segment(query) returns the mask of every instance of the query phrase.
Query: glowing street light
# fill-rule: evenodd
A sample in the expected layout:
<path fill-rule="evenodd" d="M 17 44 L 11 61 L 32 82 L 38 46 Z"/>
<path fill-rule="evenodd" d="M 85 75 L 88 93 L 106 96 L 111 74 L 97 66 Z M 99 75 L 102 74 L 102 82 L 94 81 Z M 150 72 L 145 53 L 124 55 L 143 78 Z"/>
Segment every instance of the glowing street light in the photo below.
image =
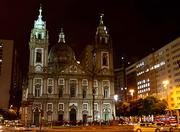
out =
<path fill-rule="evenodd" d="M 118 99 L 118 95 L 114 95 L 114 99 L 117 103 Z"/>
<path fill-rule="evenodd" d="M 162 82 L 165 88 L 167 88 L 168 83 L 169 85 L 169 80 L 165 80 Z"/>
<path fill-rule="evenodd" d="M 132 99 L 133 101 L 134 89 L 131 89 L 129 90 L 131 97 L 132 95 Z"/>

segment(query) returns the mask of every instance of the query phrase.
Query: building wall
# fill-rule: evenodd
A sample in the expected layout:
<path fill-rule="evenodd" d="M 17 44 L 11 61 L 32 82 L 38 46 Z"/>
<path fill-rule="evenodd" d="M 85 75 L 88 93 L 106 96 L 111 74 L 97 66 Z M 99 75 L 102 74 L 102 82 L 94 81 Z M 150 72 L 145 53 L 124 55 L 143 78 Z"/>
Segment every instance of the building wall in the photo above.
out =
<path fill-rule="evenodd" d="M 152 53 L 138 61 L 136 67 L 137 77 L 136 75 L 137 83 L 137 90 L 138 98 L 143 98 L 147 96 L 152 95 L 156 96 L 161 99 L 166 99 L 168 102 L 168 108 L 171 109 L 180 109 L 180 68 L 178 64 L 178 62 L 180 59 L 180 38 L 178 38 L 167 44 L 158 50 Z M 167 85 L 164 85 L 163 82 L 165 80 L 169 82 Z"/>
<path fill-rule="evenodd" d="M 13 59 L 13 52 L 14 42 L 11 40 L 0 40 L 0 91 L 1 89 L 0 96 L 0 107 L 4 108 L 8 108 L 9 104 L 9 100 L 10 96 L 9 93 L 11 86 L 12 75 Z"/>
<path fill-rule="evenodd" d="M 29 66 L 28 79 L 28 83 L 27 87 L 23 91 L 23 101 L 24 107 L 22 111 L 23 120 L 25 123 L 29 123 L 37 125 L 41 122 L 42 116 L 46 122 L 71 121 L 78 121 L 82 120 L 93 121 L 93 116 L 95 121 L 108 121 L 113 119 L 115 115 L 115 102 L 113 101 L 114 91 L 113 54 L 111 44 L 109 40 L 109 35 L 107 32 L 102 20 L 102 15 L 100 23 L 97 29 L 96 37 L 98 40 L 93 47 L 86 48 L 87 52 L 84 52 L 85 56 L 83 65 L 81 65 L 80 61 L 77 61 L 74 52 L 70 46 L 65 42 L 65 35 L 62 29 L 59 35 L 59 41 L 51 47 L 50 51 L 48 53 L 49 40 L 48 36 L 48 32 L 46 28 L 46 22 L 42 20 L 42 10 L 40 6 L 38 19 L 34 23 L 34 27 L 31 31 L 29 46 L 30 51 Z M 96 92 L 93 93 L 94 89 Z M 91 65 L 89 68 L 89 63 Z M 85 119 L 83 118 L 85 115 Z"/>

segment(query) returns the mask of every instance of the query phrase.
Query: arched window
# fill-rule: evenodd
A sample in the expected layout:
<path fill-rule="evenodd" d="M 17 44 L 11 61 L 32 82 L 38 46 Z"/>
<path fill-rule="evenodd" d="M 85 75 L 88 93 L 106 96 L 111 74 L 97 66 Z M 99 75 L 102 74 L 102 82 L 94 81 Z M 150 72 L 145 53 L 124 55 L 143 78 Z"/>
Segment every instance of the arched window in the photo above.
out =
<path fill-rule="evenodd" d="M 42 37 L 42 36 L 39 32 L 38 34 L 38 39 L 41 39 Z"/>
<path fill-rule="evenodd" d="M 105 53 L 103 53 L 103 66 L 107 66 L 107 54 Z"/>
<path fill-rule="evenodd" d="M 87 79 L 83 79 L 82 82 L 82 94 L 83 98 L 86 98 L 87 94 L 88 83 Z"/>
<path fill-rule="evenodd" d="M 104 98 L 108 98 L 110 95 L 109 90 L 110 92 L 110 85 L 109 80 L 105 80 L 107 81 L 103 81 L 103 86 Z"/>
<path fill-rule="evenodd" d="M 107 52 L 101 52 L 101 63 L 102 69 L 104 67 L 108 68 L 109 66 L 109 53 Z"/>
<path fill-rule="evenodd" d="M 104 88 L 104 98 L 107 98 L 108 97 L 108 93 L 109 89 L 106 85 Z"/>
<path fill-rule="evenodd" d="M 41 95 L 42 79 L 40 78 L 35 78 L 34 81 L 34 96 L 36 97 L 40 97 Z"/>
<path fill-rule="evenodd" d="M 53 93 L 54 81 L 52 78 L 48 78 L 47 85 L 47 90 L 48 94 L 52 94 Z"/>
<path fill-rule="evenodd" d="M 76 80 L 70 80 L 70 97 L 75 97 L 76 95 Z"/>
<path fill-rule="evenodd" d="M 97 97 L 98 93 L 98 81 L 96 80 L 94 80 L 94 95 L 96 95 Z"/>
<path fill-rule="evenodd" d="M 109 103 L 104 103 L 103 106 L 103 118 L 105 121 L 109 120 L 111 116 L 111 111 L 112 113 L 111 108 L 111 107 Z"/>
<path fill-rule="evenodd" d="M 35 87 L 35 97 L 40 97 L 41 87 L 41 85 L 40 84 L 36 84 Z"/>
<path fill-rule="evenodd" d="M 58 80 L 59 90 L 59 94 L 58 92 L 59 96 L 59 97 L 63 97 L 64 86 L 65 82 L 64 84 L 64 80 L 65 79 L 61 78 Z"/>
<path fill-rule="evenodd" d="M 36 49 L 36 63 L 41 63 L 42 61 L 42 49 Z"/>

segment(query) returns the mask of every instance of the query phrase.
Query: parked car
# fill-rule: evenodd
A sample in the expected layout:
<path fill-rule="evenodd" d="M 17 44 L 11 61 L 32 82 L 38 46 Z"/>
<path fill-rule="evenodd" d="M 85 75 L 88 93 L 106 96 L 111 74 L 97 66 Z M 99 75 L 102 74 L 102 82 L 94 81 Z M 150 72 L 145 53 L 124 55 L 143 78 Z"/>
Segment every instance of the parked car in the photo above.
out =
<path fill-rule="evenodd" d="M 170 132 L 174 132 L 173 131 L 174 128 L 171 126 L 167 126 L 162 122 L 158 122 L 156 123 L 139 123 L 135 125 L 134 126 L 134 131 L 137 132 L 149 131 L 150 132 L 168 132 L 166 131 Z"/>

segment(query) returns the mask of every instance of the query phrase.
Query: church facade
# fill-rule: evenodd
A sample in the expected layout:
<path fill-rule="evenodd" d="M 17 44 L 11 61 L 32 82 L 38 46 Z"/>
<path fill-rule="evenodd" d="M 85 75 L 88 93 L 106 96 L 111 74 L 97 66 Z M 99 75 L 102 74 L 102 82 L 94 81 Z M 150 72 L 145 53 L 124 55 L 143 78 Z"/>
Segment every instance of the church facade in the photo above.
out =
<path fill-rule="evenodd" d="M 34 21 L 34 26 L 31 32 L 29 44 L 29 64 L 28 81 L 27 88 L 23 88 L 23 101 L 27 102 L 31 102 L 31 105 L 25 106 L 22 116 L 24 116 L 24 121 L 33 124 L 37 125 L 43 120 L 48 122 L 61 121 L 70 121 L 74 122 L 81 121 L 85 122 L 100 121 L 108 121 L 114 119 L 115 115 L 114 89 L 113 56 L 113 52 L 111 40 L 106 27 L 103 21 L 103 15 L 100 16 L 99 24 L 95 36 L 95 40 L 91 45 L 87 45 L 83 52 L 82 51 L 83 56 L 80 61 L 77 61 L 73 50 L 66 42 L 65 37 L 65 33 L 61 29 L 58 42 L 52 46 L 49 51 L 49 38 L 48 31 L 46 28 L 46 22 L 42 18 L 42 10 L 40 6 L 38 19 Z"/>

